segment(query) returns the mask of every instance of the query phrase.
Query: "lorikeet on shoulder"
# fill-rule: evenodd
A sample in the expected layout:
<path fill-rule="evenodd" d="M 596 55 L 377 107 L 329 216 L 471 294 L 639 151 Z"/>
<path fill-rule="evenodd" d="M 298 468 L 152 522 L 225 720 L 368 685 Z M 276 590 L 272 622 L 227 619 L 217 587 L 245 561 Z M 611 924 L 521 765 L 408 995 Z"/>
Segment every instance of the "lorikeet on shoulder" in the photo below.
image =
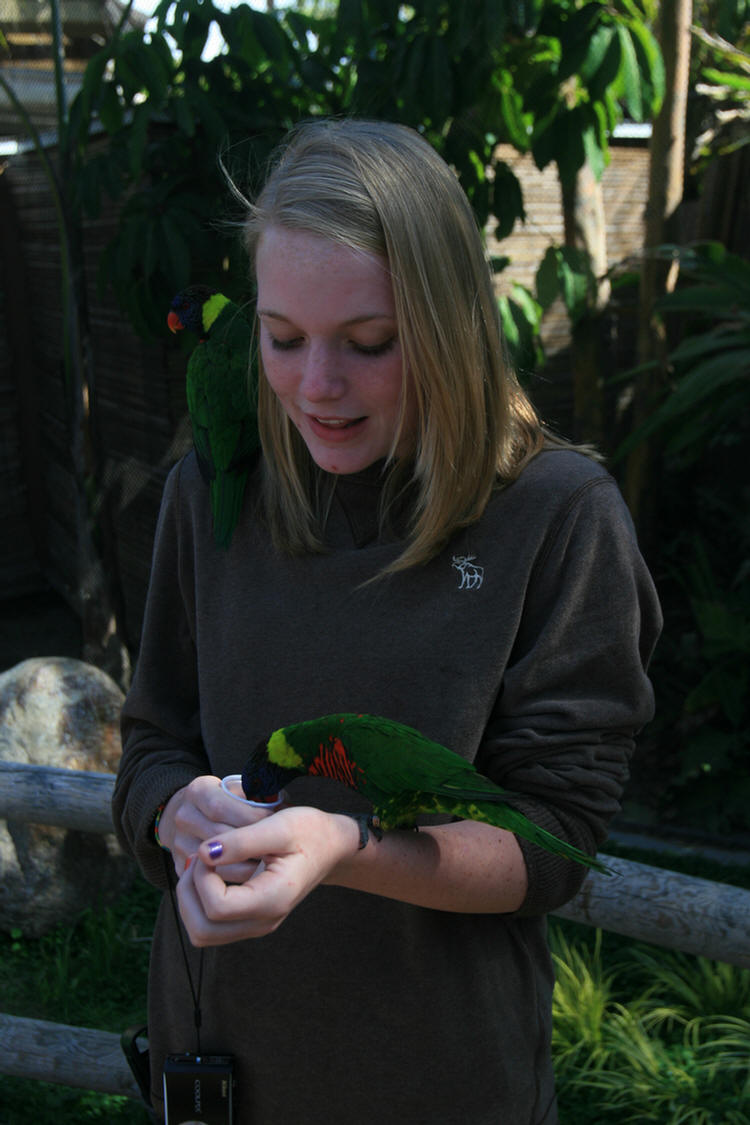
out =
<path fill-rule="evenodd" d="M 187 288 L 174 298 L 167 319 L 168 326 L 174 332 L 186 329 L 196 333 L 201 340 L 190 356 L 187 368 L 186 392 L 196 454 L 201 473 L 209 486 L 215 540 L 221 547 L 228 548 L 239 517 L 250 463 L 259 446 L 257 418 L 257 369 L 252 328 L 243 310 L 222 294 L 206 286 L 197 285 Z"/>
<path fill-rule="evenodd" d="M 250 757 L 242 774 L 242 785 L 247 798 L 261 799 L 279 791 L 291 780 L 300 775 L 328 777 L 355 789 L 372 803 L 375 821 L 384 829 L 413 827 L 419 814 L 441 814 L 484 822 L 510 831 L 555 854 L 600 870 L 607 870 L 602 863 L 540 827 L 509 803 L 513 795 L 479 773 L 469 761 L 410 727 L 373 715 L 341 713 L 283 727 L 273 733 L 267 742 L 261 742 Z"/>

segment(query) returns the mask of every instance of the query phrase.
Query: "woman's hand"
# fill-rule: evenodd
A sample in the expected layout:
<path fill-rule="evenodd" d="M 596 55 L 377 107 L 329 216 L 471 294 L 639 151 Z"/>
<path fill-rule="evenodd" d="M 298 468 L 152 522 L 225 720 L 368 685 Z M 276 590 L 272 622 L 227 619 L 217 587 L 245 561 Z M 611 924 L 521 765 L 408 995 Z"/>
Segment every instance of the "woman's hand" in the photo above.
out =
<path fill-rule="evenodd" d="M 273 932 L 299 903 L 346 857 L 355 853 L 359 846 L 359 828 L 352 818 L 307 807 L 286 808 L 260 822 L 216 835 L 202 843 L 178 882 L 177 893 L 181 915 L 191 941 L 196 946 L 220 945 Z M 239 886 L 228 874 L 245 869 L 245 879 Z M 264 866 L 257 870 L 261 858 Z"/>
<path fill-rule="evenodd" d="M 257 808 L 229 796 L 223 789 L 219 778 L 205 774 L 193 780 L 190 784 L 175 792 L 164 807 L 159 822 L 159 841 L 171 852 L 177 876 L 182 875 L 191 856 L 195 855 L 202 843 L 234 828 L 249 825 L 270 815 L 270 811 Z M 242 882 L 254 873 L 256 865 L 242 863 L 226 867 L 224 874 L 227 881 Z"/>
<path fill-rule="evenodd" d="M 353 818 L 306 807 L 286 807 L 259 822 L 203 840 L 176 886 L 180 912 L 192 944 L 198 947 L 223 944 L 273 933 L 313 888 L 322 883 L 367 892 L 425 908 L 465 913 L 509 913 L 519 909 L 527 894 L 528 878 L 521 846 L 511 832 L 478 822 L 464 821 L 412 831 L 387 831 L 382 839 L 359 850 L 359 827 Z M 228 875 L 243 870 L 242 882 Z"/>

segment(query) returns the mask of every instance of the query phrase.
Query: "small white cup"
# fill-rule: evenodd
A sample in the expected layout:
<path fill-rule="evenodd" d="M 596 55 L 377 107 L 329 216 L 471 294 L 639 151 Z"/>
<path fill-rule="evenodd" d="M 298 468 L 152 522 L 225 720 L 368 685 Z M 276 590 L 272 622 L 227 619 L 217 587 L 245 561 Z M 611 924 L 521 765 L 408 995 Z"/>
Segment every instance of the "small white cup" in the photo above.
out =
<path fill-rule="evenodd" d="M 272 802 L 253 801 L 245 798 L 241 782 L 241 775 L 235 774 L 224 777 L 221 781 L 221 787 L 227 795 L 251 807 L 271 812 L 275 811 L 282 805 L 286 798 L 285 790 L 280 791 L 276 801 Z M 252 878 L 257 877 L 265 868 L 265 864 L 261 858 Z"/>
<path fill-rule="evenodd" d="M 286 798 L 286 792 L 283 790 L 280 791 L 275 802 L 253 801 L 245 798 L 241 782 L 241 775 L 235 774 L 224 777 L 221 781 L 221 787 L 227 795 L 251 807 L 273 812 L 281 806 Z"/>

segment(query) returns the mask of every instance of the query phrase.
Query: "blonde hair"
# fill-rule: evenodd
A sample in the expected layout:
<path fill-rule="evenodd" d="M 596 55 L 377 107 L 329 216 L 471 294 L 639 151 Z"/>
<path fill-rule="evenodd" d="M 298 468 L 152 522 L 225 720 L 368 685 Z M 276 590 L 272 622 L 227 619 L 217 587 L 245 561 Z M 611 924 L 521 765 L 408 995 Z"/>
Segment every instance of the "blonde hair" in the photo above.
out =
<path fill-rule="evenodd" d="M 405 549 L 387 570 L 392 572 L 428 562 L 456 530 L 480 519 L 494 488 L 513 480 L 546 441 L 539 419 L 508 364 L 503 347 L 498 309 L 484 248 L 471 207 L 453 171 L 418 133 L 401 125 L 357 119 L 328 119 L 307 123 L 294 130 L 279 151 L 265 185 L 255 203 L 249 205 L 245 228 L 246 246 L 253 262 L 262 232 L 273 226 L 314 234 L 384 258 L 390 268 L 405 375 L 417 414 L 417 431 L 409 458 L 396 458 L 399 433 L 394 436 L 386 495 L 389 501 L 407 486 L 413 499 Z M 326 499 L 321 490 L 322 476 L 260 371 L 259 419 L 266 464 L 263 508 L 277 546 L 292 552 L 321 551 Z"/>

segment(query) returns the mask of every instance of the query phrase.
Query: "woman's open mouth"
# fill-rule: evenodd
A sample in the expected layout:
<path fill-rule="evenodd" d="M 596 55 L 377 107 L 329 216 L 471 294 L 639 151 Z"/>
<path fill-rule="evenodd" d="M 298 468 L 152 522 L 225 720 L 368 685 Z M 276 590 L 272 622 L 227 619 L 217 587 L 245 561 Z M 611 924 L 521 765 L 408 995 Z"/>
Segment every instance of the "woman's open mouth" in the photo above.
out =
<path fill-rule="evenodd" d="M 336 417 L 324 418 L 307 414 L 307 420 L 310 427 L 315 434 L 327 440 L 345 440 L 353 436 L 363 425 L 366 421 L 366 416 L 355 418 L 340 418 Z"/>

